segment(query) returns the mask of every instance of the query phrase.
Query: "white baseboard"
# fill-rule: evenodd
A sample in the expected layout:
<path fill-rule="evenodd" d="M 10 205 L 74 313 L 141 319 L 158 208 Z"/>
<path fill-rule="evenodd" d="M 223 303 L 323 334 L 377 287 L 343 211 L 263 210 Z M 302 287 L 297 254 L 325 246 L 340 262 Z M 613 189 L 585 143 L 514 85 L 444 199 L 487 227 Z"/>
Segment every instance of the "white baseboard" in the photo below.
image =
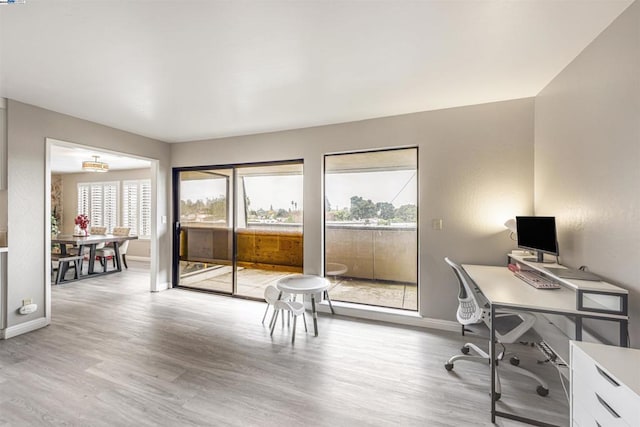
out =
<path fill-rule="evenodd" d="M 136 261 L 146 262 L 150 262 L 151 258 L 149 257 L 138 256 L 130 255 L 126 255 L 127 260 Z"/>
<path fill-rule="evenodd" d="M 427 318 L 422 317 L 416 312 L 394 309 L 358 306 L 354 307 L 350 304 L 340 303 L 333 303 L 334 309 L 336 314 L 362 319 L 379 321 L 401 325 L 419 327 L 458 332 L 460 331 L 460 324 L 455 321 Z M 318 304 L 318 312 L 330 313 L 330 309 L 327 302 Z"/>
<path fill-rule="evenodd" d="M 0 338 L 7 339 L 42 328 L 49 325 L 49 320 L 43 317 L 13 326 L 12 326 L 0 331 Z"/>

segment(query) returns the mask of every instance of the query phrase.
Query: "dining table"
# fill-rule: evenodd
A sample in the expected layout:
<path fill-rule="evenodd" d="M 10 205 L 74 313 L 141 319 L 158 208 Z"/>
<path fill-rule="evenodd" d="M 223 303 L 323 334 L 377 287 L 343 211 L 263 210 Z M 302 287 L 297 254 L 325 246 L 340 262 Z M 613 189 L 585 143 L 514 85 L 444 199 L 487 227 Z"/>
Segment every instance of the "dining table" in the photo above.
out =
<path fill-rule="evenodd" d="M 71 234 L 59 234 L 51 239 L 52 244 L 60 246 L 60 257 L 68 255 L 67 245 L 71 245 L 76 248 L 78 254 L 83 254 L 85 246 L 89 248 L 89 256 L 87 274 L 85 275 L 79 273 L 78 279 L 88 278 L 100 275 L 115 273 L 122 271 L 121 259 L 119 249 L 121 243 L 127 240 L 136 240 L 139 238 L 135 235 L 129 236 L 125 236 L 109 234 L 80 236 Z M 116 269 L 107 271 L 95 271 L 95 267 L 96 249 L 97 245 L 102 243 L 106 244 L 111 243 L 114 250 L 115 256 Z"/>

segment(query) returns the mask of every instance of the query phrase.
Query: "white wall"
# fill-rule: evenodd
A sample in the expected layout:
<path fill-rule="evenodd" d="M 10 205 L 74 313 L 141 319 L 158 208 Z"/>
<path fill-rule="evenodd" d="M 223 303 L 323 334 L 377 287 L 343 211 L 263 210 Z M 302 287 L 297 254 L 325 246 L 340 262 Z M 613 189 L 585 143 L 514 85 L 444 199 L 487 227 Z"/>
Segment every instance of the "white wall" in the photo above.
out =
<path fill-rule="evenodd" d="M 160 216 L 169 214 L 168 209 L 170 173 L 170 149 L 168 144 L 15 101 L 8 100 L 8 217 L 9 239 L 7 294 L 5 305 L 9 333 L 26 331 L 22 324 L 45 325 L 50 314 L 46 312 L 46 297 L 48 292 L 45 276 L 45 225 L 49 220 L 45 215 L 45 202 L 50 198 L 49 189 L 45 187 L 45 173 L 46 137 L 158 160 L 159 171 L 155 197 L 158 202 L 157 218 L 151 219 L 157 228 L 158 242 L 156 246 L 158 266 L 152 266 L 152 275 L 157 283 L 168 283 L 170 275 L 170 232 L 166 224 L 161 224 Z M 38 311 L 28 315 L 20 315 L 16 312 L 24 298 L 31 298 L 38 306 Z"/>
<path fill-rule="evenodd" d="M 289 131 L 171 145 L 173 166 L 213 165 L 295 159 L 304 159 L 304 271 L 315 275 L 322 271 L 323 154 L 328 153 L 405 146 L 419 146 L 419 277 L 421 289 L 419 305 L 420 314 L 429 318 L 455 320 L 457 285 L 453 274 L 442 260 L 447 255 L 460 262 L 505 265 L 507 252 L 514 246 L 503 224 L 505 220 L 518 214 L 531 214 L 533 209 L 533 98 L 488 104 Z M 442 217 L 444 226 L 442 231 L 431 230 L 431 221 Z"/>
<path fill-rule="evenodd" d="M 120 183 L 119 204 L 120 210 L 122 197 L 122 181 L 129 180 L 136 180 L 151 179 L 151 173 L 150 169 L 135 169 L 131 170 L 111 170 L 105 173 L 84 173 L 62 174 L 63 206 L 63 219 L 61 233 L 72 234 L 75 225 L 74 220 L 77 213 L 77 187 L 78 183 L 115 181 Z M 147 239 L 130 240 L 127 253 L 129 256 L 150 257 L 150 241 Z"/>
<path fill-rule="evenodd" d="M 575 267 L 587 265 L 589 269 L 630 291 L 631 340 L 634 347 L 640 348 L 640 282 L 638 272 L 640 256 L 640 2 L 635 2 L 598 37 L 537 96 L 535 104 L 535 213 L 541 215 L 555 215 L 558 221 L 559 243 L 562 263 Z M 612 328 L 602 328 L 592 324 L 602 334 L 612 340 L 616 337 Z"/>

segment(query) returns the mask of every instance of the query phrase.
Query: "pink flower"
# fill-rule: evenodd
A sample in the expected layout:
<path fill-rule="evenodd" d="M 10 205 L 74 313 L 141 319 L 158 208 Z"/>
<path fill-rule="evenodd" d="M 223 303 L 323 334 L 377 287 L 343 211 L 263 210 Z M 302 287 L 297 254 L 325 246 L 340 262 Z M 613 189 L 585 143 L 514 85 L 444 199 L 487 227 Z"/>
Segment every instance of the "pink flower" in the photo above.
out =
<path fill-rule="evenodd" d="M 80 214 L 76 216 L 75 220 L 75 224 L 80 226 L 79 227 L 83 230 L 87 228 L 89 224 L 89 220 L 87 216 L 84 214 Z"/>

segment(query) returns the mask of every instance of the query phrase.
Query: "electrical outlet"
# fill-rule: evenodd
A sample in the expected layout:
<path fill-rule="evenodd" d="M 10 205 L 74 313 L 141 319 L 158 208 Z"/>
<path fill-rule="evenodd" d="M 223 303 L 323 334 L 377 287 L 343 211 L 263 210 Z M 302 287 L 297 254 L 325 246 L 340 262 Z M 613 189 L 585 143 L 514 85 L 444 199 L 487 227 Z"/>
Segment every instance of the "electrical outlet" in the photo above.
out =
<path fill-rule="evenodd" d="M 32 304 L 32 300 L 31 298 L 27 298 L 22 300 L 22 306 L 26 306 L 27 305 Z"/>

